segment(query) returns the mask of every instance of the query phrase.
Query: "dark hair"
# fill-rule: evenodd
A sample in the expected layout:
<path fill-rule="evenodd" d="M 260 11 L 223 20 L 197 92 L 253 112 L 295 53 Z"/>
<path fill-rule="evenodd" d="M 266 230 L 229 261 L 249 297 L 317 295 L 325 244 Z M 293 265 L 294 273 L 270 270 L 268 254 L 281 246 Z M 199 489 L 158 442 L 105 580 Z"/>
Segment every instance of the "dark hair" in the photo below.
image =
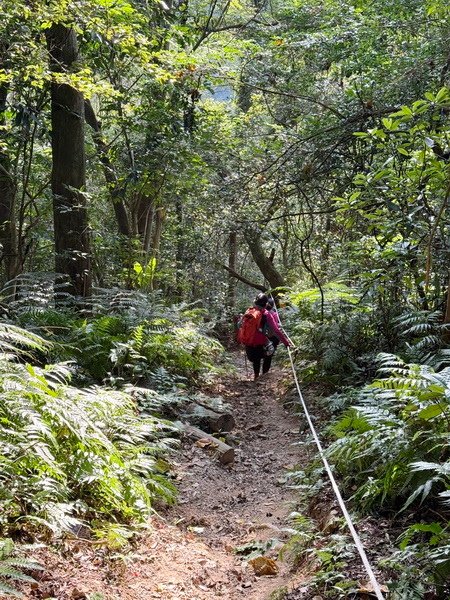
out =
<path fill-rule="evenodd" d="M 273 309 L 275 303 L 273 298 L 271 296 L 269 299 L 268 297 L 267 306 L 268 308 Z"/>
<path fill-rule="evenodd" d="M 254 301 L 254 304 L 257 306 L 265 308 L 268 301 L 268 298 L 266 294 L 262 293 L 261 293 L 257 295 Z"/>

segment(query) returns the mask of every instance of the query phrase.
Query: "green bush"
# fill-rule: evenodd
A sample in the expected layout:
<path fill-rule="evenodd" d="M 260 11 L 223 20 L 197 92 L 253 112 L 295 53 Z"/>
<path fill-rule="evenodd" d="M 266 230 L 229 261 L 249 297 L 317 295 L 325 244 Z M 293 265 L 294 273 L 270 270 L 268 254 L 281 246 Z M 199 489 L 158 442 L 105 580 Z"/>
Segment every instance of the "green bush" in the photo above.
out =
<path fill-rule="evenodd" d="M 368 507 L 385 503 L 396 504 L 407 501 L 407 506 L 421 496 L 422 502 L 428 495 L 432 496 L 445 489 L 445 475 L 428 477 L 438 466 L 449 454 L 447 431 L 450 407 L 446 397 L 450 390 L 448 369 L 436 374 L 430 367 L 406 363 L 391 355 L 379 355 L 379 372 L 381 377 L 358 392 L 358 404 L 349 409 L 332 427 L 331 432 L 339 438 L 329 447 L 328 452 L 338 470 L 349 484 L 360 486 L 356 495 L 360 505 Z"/>

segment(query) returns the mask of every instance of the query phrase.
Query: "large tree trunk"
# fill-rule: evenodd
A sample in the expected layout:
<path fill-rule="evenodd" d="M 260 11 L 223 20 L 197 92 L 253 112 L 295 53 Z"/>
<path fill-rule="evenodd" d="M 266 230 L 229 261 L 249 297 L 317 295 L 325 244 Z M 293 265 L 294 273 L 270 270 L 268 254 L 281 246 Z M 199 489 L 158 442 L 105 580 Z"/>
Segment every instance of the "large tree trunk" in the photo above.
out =
<path fill-rule="evenodd" d="M 51 87 L 52 153 L 53 165 L 51 178 L 52 182 L 55 253 L 55 270 L 68 276 L 69 280 L 68 290 L 71 294 L 86 297 L 90 295 L 91 287 L 90 241 L 85 197 L 83 193 L 86 181 L 85 174 L 84 122 L 85 116 L 83 95 L 71 86 L 53 81 Z M 75 31 L 60 24 L 55 24 L 48 30 L 47 39 L 51 69 L 56 73 L 68 72 L 78 58 L 78 46 Z"/>
<path fill-rule="evenodd" d="M 133 221 L 135 224 L 135 236 L 140 238 L 142 242 L 142 250 L 145 257 L 147 257 L 151 250 L 151 246 L 153 226 L 154 216 L 155 214 L 154 203 L 151 197 L 138 191 L 135 195 L 133 210 L 134 210 Z"/>
<path fill-rule="evenodd" d="M 89 100 L 85 100 L 85 117 L 86 123 L 93 129 L 92 137 L 96 147 L 98 156 L 103 168 L 104 177 L 107 183 L 116 218 L 119 233 L 129 238 L 131 234 L 131 229 L 126 208 L 122 198 L 122 190 L 117 177 L 115 169 L 109 157 L 107 144 L 104 141 L 101 129 L 101 125 L 96 116 L 92 106 Z"/>
<path fill-rule="evenodd" d="M 15 207 L 16 185 L 11 170 L 11 163 L 7 148 L 3 150 L 3 146 L 0 142 L 0 229 L 1 259 L 4 263 L 5 273 L 5 278 L 7 281 L 12 279 L 18 275 L 21 267 L 18 255 Z M 7 143 L 6 136 L 3 128 L 6 124 L 6 119 L 5 115 L 8 90 L 7 84 L 3 83 L 0 87 L 0 141 Z M 0 69 L 6 68 L 6 54 L 8 49 L 5 45 L 0 43 Z"/>
<path fill-rule="evenodd" d="M 268 282 L 271 288 L 272 289 L 280 287 L 285 287 L 286 283 L 282 275 L 278 272 L 270 258 L 266 255 L 262 246 L 260 236 L 254 232 L 246 232 L 245 239 L 248 245 L 253 258 L 264 277 Z"/>

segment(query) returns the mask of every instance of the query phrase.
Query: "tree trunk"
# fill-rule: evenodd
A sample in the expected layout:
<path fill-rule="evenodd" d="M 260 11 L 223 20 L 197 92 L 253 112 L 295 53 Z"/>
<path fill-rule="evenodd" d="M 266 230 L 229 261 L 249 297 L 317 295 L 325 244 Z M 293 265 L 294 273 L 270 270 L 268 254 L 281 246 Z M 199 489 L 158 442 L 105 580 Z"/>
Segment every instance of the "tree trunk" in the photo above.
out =
<path fill-rule="evenodd" d="M 221 267 L 227 271 L 233 277 L 245 284 L 249 286 L 262 292 L 267 292 L 267 287 L 258 283 L 249 280 L 237 272 L 231 269 L 225 264 L 218 263 Z"/>
<path fill-rule="evenodd" d="M 117 177 L 115 169 L 109 157 L 107 144 L 104 141 L 101 129 L 101 125 L 96 116 L 92 106 L 89 100 L 85 100 L 85 117 L 86 123 L 93 129 L 92 137 L 97 150 L 98 157 L 102 165 L 105 179 L 107 183 L 117 222 L 119 233 L 129 238 L 131 234 L 131 230 L 125 205 L 122 198 L 122 190 Z"/>
<path fill-rule="evenodd" d="M 448 284 L 447 288 L 446 307 L 444 319 L 444 323 L 450 323 L 450 274 L 449 276 Z M 447 340 L 450 340 L 450 332 L 446 337 Z"/>
<path fill-rule="evenodd" d="M 184 263 L 184 241 L 183 232 L 184 234 L 183 225 L 184 218 L 183 211 L 183 206 L 181 198 L 177 194 L 175 201 L 176 216 L 177 220 L 176 235 L 176 294 L 181 302 L 183 298 L 183 279 L 184 271 L 183 267 Z"/>
<path fill-rule="evenodd" d="M 18 255 L 15 207 L 16 185 L 11 170 L 11 163 L 7 148 L 3 150 L 3 145 L 0 143 L 0 231 L 1 259 L 4 263 L 5 271 L 5 280 L 9 281 L 18 275 L 21 267 Z M 5 143 L 5 148 L 7 143 L 5 130 L 2 128 L 6 126 L 6 116 L 5 116 L 8 87 L 5 82 L 0 87 L 0 141 Z M 6 54 L 8 50 L 7 46 L 0 43 L 0 69 L 6 68 Z"/>
<path fill-rule="evenodd" d="M 229 238 L 229 249 L 228 266 L 230 270 L 236 272 L 237 262 L 237 232 L 231 232 Z M 234 310 L 236 303 L 236 283 L 237 281 L 230 271 L 228 273 L 228 307 L 232 310 Z"/>
<path fill-rule="evenodd" d="M 151 250 L 151 245 L 153 224 L 155 213 L 153 202 L 151 198 L 147 195 L 139 194 L 139 195 L 136 201 L 137 203 L 136 207 L 137 233 L 140 237 L 142 241 L 142 247 L 144 255 L 147 258 Z"/>
<path fill-rule="evenodd" d="M 147 206 L 145 217 L 145 223 L 143 239 L 143 248 L 145 255 L 148 255 L 151 249 L 151 236 L 154 216 L 155 212 L 152 203 Z"/>
<path fill-rule="evenodd" d="M 262 246 L 260 236 L 253 232 L 246 232 L 245 238 L 253 258 L 264 277 L 268 282 L 272 290 L 279 287 L 285 287 L 286 283 L 283 277 L 274 266 L 269 257 L 267 257 Z"/>
<path fill-rule="evenodd" d="M 51 85 L 52 157 L 53 162 L 51 179 L 52 183 L 55 255 L 55 271 L 67 275 L 69 279 L 68 292 L 75 295 L 86 297 L 90 295 L 91 289 L 90 241 L 85 197 L 83 191 L 86 183 L 85 172 L 84 123 L 85 116 L 83 95 L 71 86 L 53 81 Z M 47 33 L 47 43 L 50 56 L 50 65 L 53 72 L 58 73 L 68 72 L 78 58 L 78 46 L 75 31 L 60 24 L 53 24 Z"/>
<path fill-rule="evenodd" d="M 248 81 L 245 76 L 241 75 L 238 88 L 237 95 L 237 104 L 239 108 L 243 113 L 247 113 L 251 107 L 251 88 L 248 84 Z"/>
<path fill-rule="evenodd" d="M 190 423 L 209 433 L 230 432 L 235 426 L 235 420 L 232 414 L 228 412 L 219 412 L 212 409 L 201 406 L 194 403 L 194 404 L 190 406 L 188 411 L 183 414 L 183 417 Z"/>
<path fill-rule="evenodd" d="M 162 207 L 158 207 L 155 212 L 155 222 L 151 246 L 152 254 L 155 258 L 159 255 L 160 243 L 161 242 L 162 230 L 165 219 L 166 213 L 166 209 Z"/>

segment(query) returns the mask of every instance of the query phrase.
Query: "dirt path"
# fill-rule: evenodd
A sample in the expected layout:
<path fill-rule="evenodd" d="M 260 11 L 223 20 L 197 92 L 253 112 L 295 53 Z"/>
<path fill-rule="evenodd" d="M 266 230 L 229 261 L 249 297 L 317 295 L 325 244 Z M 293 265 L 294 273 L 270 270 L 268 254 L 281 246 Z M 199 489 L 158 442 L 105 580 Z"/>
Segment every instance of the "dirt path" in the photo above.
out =
<path fill-rule="evenodd" d="M 237 423 L 233 436 L 236 447 L 236 462 L 230 466 L 223 466 L 203 449 L 189 441 L 185 442 L 175 464 L 180 496 L 178 505 L 152 520 L 153 531 L 143 539 L 136 551 L 110 567 L 109 572 L 82 548 L 70 556 L 72 569 L 65 568 L 58 585 L 58 568 L 53 570 L 51 595 L 57 599 L 134 600 L 160 599 L 169 600 L 196 600 L 220 598 L 234 599 L 267 600 L 273 591 L 287 585 L 289 579 L 288 566 L 277 560 L 278 575 L 257 577 L 243 555 L 236 553 L 236 548 L 248 544 L 276 544 L 286 539 L 287 516 L 295 507 L 295 493 L 283 484 L 287 469 L 301 462 L 301 451 L 296 444 L 300 439 L 297 420 L 279 401 L 280 380 L 284 375 L 277 366 L 257 383 L 248 380 L 243 363 L 239 356 L 237 374 L 217 383 L 213 392 L 222 395 L 231 406 Z M 280 544 L 265 554 L 276 559 Z M 79 566 L 83 567 L 85 575 L 80 579 Z M 30 598 L 47 596 L 32 594 Z"/>
<path fill-rule="evenodd" d="M 248 380 L 241 359 L 238 374 L 220 383 L 217 391 L 231 405 L 237 424 L 233 434 L 237 444 L 235 465 L 224 467 L 206 454 L 205 450 L 187 442 L 184 447 L 176 468 L 181 493 L 178 506 L 166 515 L 166 523 L 159 523 L 154 536 L 154 567 L 145 570 L 148 581 L 147 598 L 162 598 L 166 600 L 216 598 L 263 600 L 268 598 L 271 592 L 285 585 L 289 577 L 287 566 L 277 562 L 281 572 L 275 577 L 256 577 L 241 555 L 236 554 L 235 549 L 246 544 L 282 541 L 286 536 L 287 516 L 294 508 L 295 494 L 283 484 L 286 470 L 299 462 L 299 447 L 294 445 L 299 439 L 297 420 L 278 401 L 281 371 L 276 368 L 257 383 Z M 265 554 L 276 558 L 277 548 Z"/>

